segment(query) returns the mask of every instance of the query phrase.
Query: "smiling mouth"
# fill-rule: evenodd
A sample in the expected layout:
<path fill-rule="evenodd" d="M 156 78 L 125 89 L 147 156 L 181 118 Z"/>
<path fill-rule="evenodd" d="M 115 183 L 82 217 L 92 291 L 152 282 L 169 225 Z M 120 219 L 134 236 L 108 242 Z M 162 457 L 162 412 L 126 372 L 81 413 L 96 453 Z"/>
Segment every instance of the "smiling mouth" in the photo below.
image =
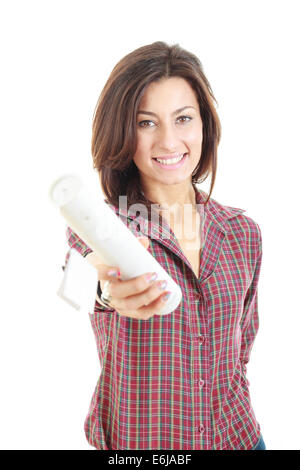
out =
<path fill-rule="evenodd" d="M 188 153 L 184 153 L 179 156 L 174 158 L 161 158 L 163 159 L 157 158 L 152 158 L 156 161 L 163 165 L 173 165 L 180 162 L 187 154 Z"/>

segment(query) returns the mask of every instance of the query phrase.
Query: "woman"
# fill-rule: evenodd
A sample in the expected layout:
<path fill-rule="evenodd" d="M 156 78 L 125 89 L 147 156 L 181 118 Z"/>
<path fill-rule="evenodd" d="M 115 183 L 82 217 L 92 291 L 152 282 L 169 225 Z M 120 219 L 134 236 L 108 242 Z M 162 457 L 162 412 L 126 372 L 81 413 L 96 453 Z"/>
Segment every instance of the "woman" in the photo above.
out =
<path fill-rule="evenodd" d="M 157 42 L 137 49 L 126 56 L 115 66 L 98 100 L 93 121 L 92 156 L 107 203 L 133 232 L 181 288 L 183 296 L 180 305 L 169 315 L 159 315 L 168 290 L 152 272 L 124 282 L 116 265 L 112 270 L 68 227 L 67 234 L 70 247 L 77 249 L 98 271 L 99 287 L 94 311 L 90 316 L 96 339 L 101 367 L 101 372 L 85 423 L 85 431 L 88 442 L 97 449 L 127 449 L 248 450 L 265 448 L 259 425 L 251 405 L 246 368 L 258 327 L 257 290 L 262 254 L 260 226 L 240 209 L 222 205 L 210 197 L 215 181 L 217 162 L 217 147 L 220 139 L 221 127 L 214 105 L 215 99 L 198 58 L 176 45 Z M 196 186 L 211 174 L 212 178 L 209 196 Z M 127 207 L 120 205 L 119 196 L 126 196 Z"/>

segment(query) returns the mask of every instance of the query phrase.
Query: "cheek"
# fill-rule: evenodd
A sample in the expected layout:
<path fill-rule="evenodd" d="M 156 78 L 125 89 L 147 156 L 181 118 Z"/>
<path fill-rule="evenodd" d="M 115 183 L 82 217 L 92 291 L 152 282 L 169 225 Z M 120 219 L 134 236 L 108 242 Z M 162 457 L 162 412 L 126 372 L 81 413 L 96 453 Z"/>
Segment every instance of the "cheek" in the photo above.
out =
<path fill-rule="evenodd" d="M 196 146 L 201 146 L 203 138 L 202 131 L 201 127 L 200 129 L 194 129 L 190 131 L 188 136 L 187 138 L 191 145 Z"/>
<path fill-rule="evenodd" d="M 140 135 L 138 133 L 137 138 L 137 150 L 139 153 L 140 154 L 146 151 L 150 148 L 152 140 L 150 135 L 144 135 L 146 134 Z"/>
<path fill-rule="evenodd" d="M 138 147 L 137 146 L 136 152 L 133 158 L 133 160 L 137 167 L 140 168 L 144 167 L 146 163 L 146 157 L 145 153 L 142 148 Z"/>
<path fill-rule="evenodd" d="M 145 163 L 146 163 L 149 158 L 150 153 L 151 145 L 148 139 L 137 138 L 137 143 L 136 150 L 135 154 L 133 158 L 134 161 L 137 165 L 137 163 L 141 165 Z"/>

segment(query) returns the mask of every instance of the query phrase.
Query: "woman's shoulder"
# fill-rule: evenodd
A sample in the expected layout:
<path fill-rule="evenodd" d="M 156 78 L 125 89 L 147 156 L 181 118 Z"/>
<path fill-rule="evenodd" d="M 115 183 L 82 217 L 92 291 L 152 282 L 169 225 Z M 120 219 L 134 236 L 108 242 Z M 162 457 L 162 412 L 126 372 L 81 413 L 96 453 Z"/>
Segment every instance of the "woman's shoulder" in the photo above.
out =
<path fill-rule="evenodd" d="M 240 207 L 224 204 L 213 198 L 210 198 L 207 209 L 211 214 L 218 214 L 218 217 L 223 219 L 224 223 L 232 230 L 236 232 L 239 231 L 250 237 L 256 241 L 256 242 L 261 243 L 261 230 L 258 222 L 252 217 L 245 213 L 246 209 Z M 207 195 L 208 194 L 201 190 L 202 194 L 206 199 Z"/>

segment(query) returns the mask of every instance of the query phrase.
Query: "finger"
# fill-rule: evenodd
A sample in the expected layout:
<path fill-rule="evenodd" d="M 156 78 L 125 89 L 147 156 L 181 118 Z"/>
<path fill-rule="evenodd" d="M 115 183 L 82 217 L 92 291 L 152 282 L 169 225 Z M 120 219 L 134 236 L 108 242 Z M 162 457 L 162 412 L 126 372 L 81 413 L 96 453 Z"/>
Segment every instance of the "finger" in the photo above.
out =
<path fill-rule="evenodd" d="M 113 283 L 111 286 L 111 295 L 116 298 L 120 299 L 124 299 L 130 296 L 138 294 L 143 292 L 151 286 L 156 281 L 157 277 L 156 273 L 148 273 L 141 275 L 131 279 L 122 281 L 119 283 Z"/>
<path fill-rule="evenodd" d="M 118 267 L 114 267 L 106 265 L 98 265 L 97 268 L 98 276 L 98 280 L 109 280 L 113 282 L 119 280 L 120 276 L 120 271 Z"/>
<path fill-rule="evenodd" d="M 132 317 L 137 318 L 143 320 L 147 320 L 154 316 L 156 314 L 160 314 L 160 313 L 163 309 L 167 301 L 162 299 L 166 293 L 167 292 L 162 292 L 160 296 L 154 300 L 148 305 L 140 308 L 136 311 L 129 312 L 131 311 L 126 311 L 130 313 L 123 313 L 126 312 L 121 310 L 123 309 L 116 309 L 120 315 Z"/>
<path fill-rule="evenodd" d="M 120 283 L 123 281 L 119 279 L 114 278 L 116 277 L 111 277 L 107 279 L 100 279 L 98 275 L 98 280 L 100 283 L 100 288 L 102 292 L 104 288 L 104 284 L 107 280 L 108 281 L 111 283 L 109 284 L 110 286 L 114 283 Z"/>
<path fill-rule="evenodd" d="M 93 252 L 90 252 L 85 258 L 88 262 L 96 268 L 98 272 L 98 280 L 109 280 L 120 277 L 120 271 L 118 266 L 112 266 L 106 265 L 101 256 Z"/>
<path fill-rule="evenodd" d="M 86 260 L 95 267 L 99 266 L 97 265 L 101 265 L 105 264 L 105 262 L 100 255 L 99 255 L 94 252 L 92 252 L 85 256 L 85 258 Z"/>
<path fill-rule="evenodd" d="M 151 287 L 144 291 L 140 294 L 135 294 L 135 295 L 124 298 L 115 297 L 111 294 L 117 306 L 121 309 L 125 311 L 135 311 L 141 308 L 150 304 L 160 296 L 166 289 L 166 285 L 167 285 L 165 281 L 159 281 L 154 283 Z M 110 294 L 112 291 L 114 286 L 110 286 Z"/>
<path fill-rule="evenodd" d="M 150 317 L 161 312 L 165 306 L 168 299 L 169 298 L 164 298 L 168 291 L 163 291 L 160 296 L 154 300 L 149 304 L 142 307 L 139 310 L 143 316 L 148 316 Z"/>

